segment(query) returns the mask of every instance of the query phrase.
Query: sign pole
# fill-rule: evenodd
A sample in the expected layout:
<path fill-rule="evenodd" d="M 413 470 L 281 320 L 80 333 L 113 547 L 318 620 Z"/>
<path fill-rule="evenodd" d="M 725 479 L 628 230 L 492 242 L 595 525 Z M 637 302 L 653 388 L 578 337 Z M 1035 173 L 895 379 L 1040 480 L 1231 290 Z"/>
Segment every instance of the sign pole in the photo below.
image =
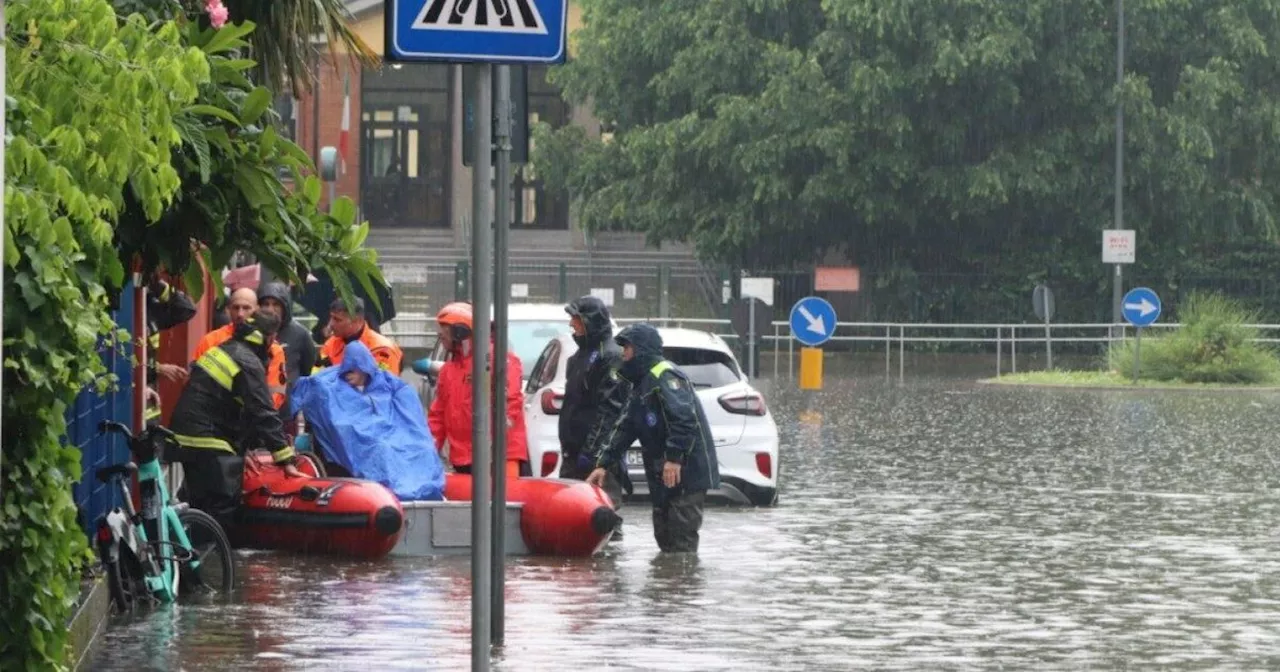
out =
<path fill-rule="evenodd" d="M 492 645 L 502 647 L 504 640 L 505 618 L 505 541 L 507 425 L 507 375 L 509 282 L 508 277 L 508 236 L 510 215 L 512 110 L 511 101 L 511 65 L 498 65 L 496 69 L 496 98 L 494 102 L 496 117 L 496 153 L 495 188 L 496 198 L 494 228 L 494 276 L 495 280 L 494 303 L 495 338 L 493 371 L 494 379 L 493 415 L 494 423 L 493 452 L 494 474 L 492 521 Z"/>
<path fill-rule="evenodd" d="M 1159 319 L 1163 307 L 1157 294 L 1148 288 L 1140 287 L 1132 290 L 1122 298 L 1122 309 L 1124 318 L 1135 328 L 1135 357 L 1133 375 L 1133 383 L 1137 386 L 1140 376 L 1140 357 L 1141 335 L 1144 328 L 1149 326 Z"/>
<path fill-rule="evenodd" d="M 1134 377 L 1134 384 L 1137 385 L 1139 381 L 1140 373 L 1140 351 L 1142 327 L 1135 327 L 1135 354 Z"/>
<path fill-rule="evenodd" d="M 755 317 L 756 319 L 756 302 L 754 297 L 748 299 L 749 303 L 748 350 L 748 363 L 749 379 L 754 380 L 757 376 L 755 362 L 756 340 Z"/>
<path fill-rule="evenodd" d="M 1053 361 L 1050 320 L 1049 315 L 1046 314 L 1044 322 L 1045 330 L 1045 337 L 1047 360 L 1047 370 L 1053 370 Z"/>
<path fill-rule="evenodd" d="M 1116 112 L 1115 137 L 1114 229 L 1123 231 L 1123 194 L 1124 172 L 1124 116 L 1123 97 L 1118 94 Z M 1117 14 L 1117 47 L 1116 80 L 1117 92 L 1122 91 L 1124 82 L 1125 58 L 1125 41 L 1124 4 L 1123 0 L 1116 0 Z M 1115 269 L 1113 292 L 1113 324 L 1122 324 L 1122 266 L 1117 262 Z"/>
<path fill-rule="evenodd" d="M 476 102 L 475 145 L 478 149 L 472 168 L 472 190 L 473 206 L 472 247 L 473 345 L 472 373 L 473 418 L 472 439 L 473 446 L 471 558 L 472 568 L 472 672 L 486 672 L 490 669 L 491 583 L 491 518 L 490 483 L 491 473 L 489 400 L 492 389 L 489 377 L 489 359 L 490 312 L 493 280 L 491 163 L 492 125 L 486 122 L 492 118 L 491 64 L 472 65 L 476 73 L 474 98 Z"/>

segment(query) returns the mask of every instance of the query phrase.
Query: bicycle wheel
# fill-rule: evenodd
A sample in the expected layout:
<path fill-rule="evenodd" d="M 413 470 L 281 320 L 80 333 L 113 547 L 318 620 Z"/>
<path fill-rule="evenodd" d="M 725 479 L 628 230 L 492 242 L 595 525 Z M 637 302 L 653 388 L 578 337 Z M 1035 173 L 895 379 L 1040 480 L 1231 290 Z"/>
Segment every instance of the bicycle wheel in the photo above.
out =
<path fill-rule="evenodd" d="M 112 605 L 116 614 L 130 614 L 133 610 L 134 602 L 131 586 L 127 586 L 124 577 L 123 561 L 119 558 L 116 562 L 103 563 Z"/>
<path fill-rule="evenodd" d="M 200 510 L 188 508 L 180 512 L 178 517 L 191 543 L 193 553 L 191 558 L 182 562 L 180 569 L 180 592 L 183 596 L 213 592 L 230 593 L 234 586 L 235 571 L 231 545 L 223 528 L 212 516 Z M 193 570 L 190 560 L 199 560 L 199 566 Z"/>

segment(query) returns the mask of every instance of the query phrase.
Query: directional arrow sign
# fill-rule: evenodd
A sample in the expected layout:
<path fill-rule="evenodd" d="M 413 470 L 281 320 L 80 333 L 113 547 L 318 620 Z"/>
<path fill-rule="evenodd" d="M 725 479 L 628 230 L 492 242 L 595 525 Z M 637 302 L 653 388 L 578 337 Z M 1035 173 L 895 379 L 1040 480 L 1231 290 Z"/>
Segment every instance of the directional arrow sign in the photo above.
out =
<path fill-rule="evenodd" d="M 1155 292 L 1149 288 L 1141 287 L 1129 291 L 1122 300 L 1122 313 L 1127 322 L 1136 327 L 1146 327 L 1156 322 L 1161 313 L 1161 301 Z"/>
<path fill-rule="evenodd" d="M 793 337 L 803 345 L 814 347 L 821 345 L 831 338 L 836 327 L 837 321 L 834 309 L 828 301 L 819 297 L 810 296 L 800 300 L 793 307 L 790 317 L 790 324 Z"/>

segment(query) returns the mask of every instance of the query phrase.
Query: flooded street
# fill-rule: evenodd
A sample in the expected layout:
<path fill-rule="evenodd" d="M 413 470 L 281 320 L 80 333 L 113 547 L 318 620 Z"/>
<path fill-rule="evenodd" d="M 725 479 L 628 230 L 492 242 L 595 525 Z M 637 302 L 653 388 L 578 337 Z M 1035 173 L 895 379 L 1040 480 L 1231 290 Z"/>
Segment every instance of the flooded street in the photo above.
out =
<path fill-rule="evenodd" d="M 873 379 L 854 382 L 828 379 L 826 390 L 811 397 L 761 384 L 782 433 L 781 504 L 773 510 L 708 509 L 698 558 L 658 557 L 645 505 L 624 508 L 626 537 L 592 560 L 511 558 L 507 583 L 507 647 L 495 655 L 495 670 L 610 669 L 614 670 L 1073 669 L 1143 667 L 1252 669 L 1280 667 L 1280 471 L 1279 394 L 1256 392 L 1107 392 L 992 389 L 960 381 L 911 382 L 902 388 Z M 468 670 L 470 606 L 467 558 L 359 562 L 263 552 L 241 553 L 239 594 L 228 604 L 191 604 L 161 609 L 112 627 L 92 668 L 98 670 Z"/>

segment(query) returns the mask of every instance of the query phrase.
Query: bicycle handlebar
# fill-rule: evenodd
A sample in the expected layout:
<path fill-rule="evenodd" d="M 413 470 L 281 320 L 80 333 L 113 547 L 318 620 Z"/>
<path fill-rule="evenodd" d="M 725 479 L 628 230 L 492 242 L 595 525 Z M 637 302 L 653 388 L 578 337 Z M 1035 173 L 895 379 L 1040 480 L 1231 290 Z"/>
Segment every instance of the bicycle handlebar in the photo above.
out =
<path fill-rule="evenodd" d="M 138 435 L 134 435 L 130 430 L 128 426 L 123 423 L 112 421 L 101 421 L 98 426 L 99 432 L 113 432 L 122 434 L 132 439 L 136 439 L 151 433 L 159 434 L 167 438 L 173 438 L 175 435 L 171 430 L 158 424 L 154 424 L 150 426 Z"/>
<path fill-rule="evenodd" d="M 101 421 L 98 426 L 99 431 L 104 433 L 109 431 L 123 434 L 127 436 L 132 436 L 132 433 L 126 425 L 122 423 L 114 421 Z"/>

